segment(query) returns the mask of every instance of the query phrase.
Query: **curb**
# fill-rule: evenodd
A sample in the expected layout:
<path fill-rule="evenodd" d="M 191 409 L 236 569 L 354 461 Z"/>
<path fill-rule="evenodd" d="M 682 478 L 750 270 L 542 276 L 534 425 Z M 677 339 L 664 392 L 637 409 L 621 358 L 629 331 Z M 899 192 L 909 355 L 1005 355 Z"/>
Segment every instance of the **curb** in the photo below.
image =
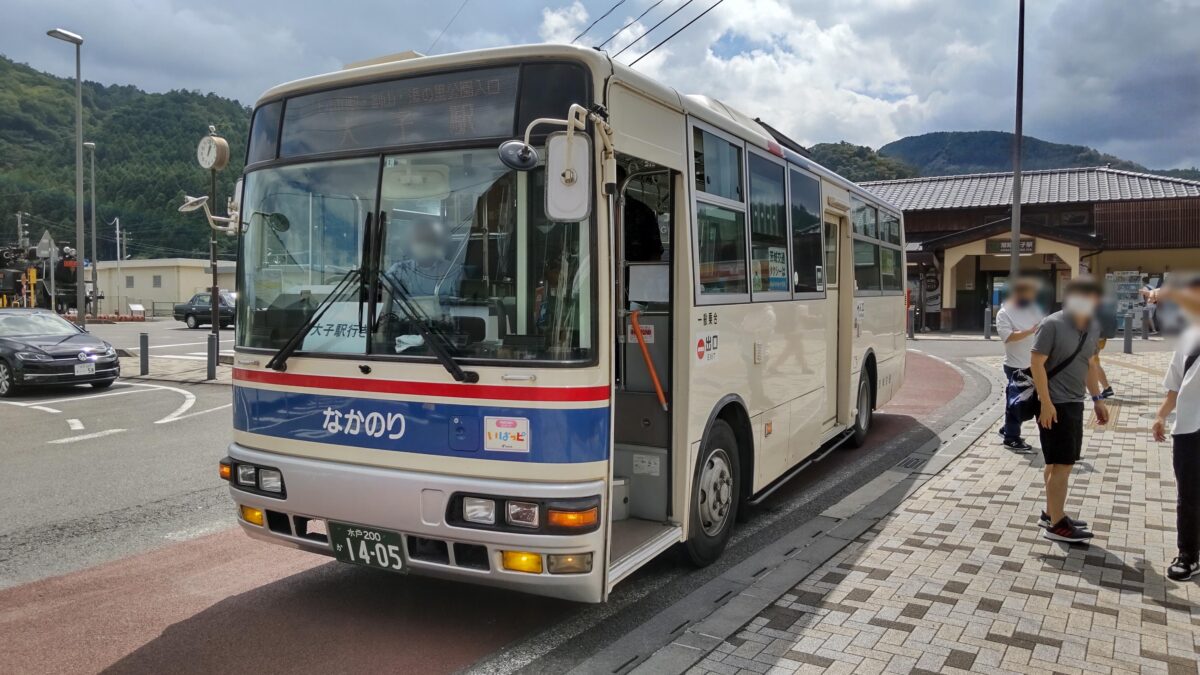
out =
<path fill-rule="evenodd" d="M 889 469 L 803 525 L 701 587 L 568 671 L 574 673 L 684 673 L 766 608 L 877 523 L 961 455 L 990 428 L 1003 412 L 1002 402 L 990 393 L 1003 384 L 997 375 L 968 362 L 967 366 L 993 387 L 980 404 Z M 948 361 L 926 354 L 962 372 L 962 368 Z"/>

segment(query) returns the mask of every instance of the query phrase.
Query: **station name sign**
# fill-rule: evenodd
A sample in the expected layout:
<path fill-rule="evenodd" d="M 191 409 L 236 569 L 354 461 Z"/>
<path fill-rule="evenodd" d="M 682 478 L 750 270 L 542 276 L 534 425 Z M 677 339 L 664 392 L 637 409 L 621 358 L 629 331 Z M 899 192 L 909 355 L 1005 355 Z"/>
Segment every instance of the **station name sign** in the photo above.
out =
<path fill-rule="evenodd" d="M 1011 255 L 1011 239 L 1007 238 L 1001 239 L 990 239 L 986 240 L 986 253 L 994 255 Z M 1022 255 L 1035 253 L 1035 239 L 1022 237 L 1019 243 L 1019 254 Z"/>

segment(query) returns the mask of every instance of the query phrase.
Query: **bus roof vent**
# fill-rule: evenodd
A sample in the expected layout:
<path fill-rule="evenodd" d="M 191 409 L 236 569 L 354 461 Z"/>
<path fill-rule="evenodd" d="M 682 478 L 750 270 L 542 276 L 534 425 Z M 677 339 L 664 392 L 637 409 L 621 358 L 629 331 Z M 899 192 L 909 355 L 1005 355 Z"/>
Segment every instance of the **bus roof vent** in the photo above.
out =
<path fill-rule="evenodd" d="M 407 50 L 402 52 L 388 55 L 381 56 L 365 60 L 348 63 L 343 66 L 343 70 L 347 70 L 362 67 L 421 58 L 425 55 L 413 50 Z"/>

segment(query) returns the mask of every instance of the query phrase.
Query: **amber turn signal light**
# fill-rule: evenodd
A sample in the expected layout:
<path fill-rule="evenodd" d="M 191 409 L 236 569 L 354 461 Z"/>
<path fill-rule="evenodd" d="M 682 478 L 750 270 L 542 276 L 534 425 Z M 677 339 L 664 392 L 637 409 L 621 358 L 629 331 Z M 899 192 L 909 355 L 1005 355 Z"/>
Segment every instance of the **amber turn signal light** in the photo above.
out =
<path fill-rule="evenodd" d="M 551 509 L 548 512 L 548 524 L 553 527 L 570 528 L 574 529 L 592 527 L 598 522 L 598 507 L 593 507 L 582 511 L 567 511 Z"/>
<path fill-rule="evenodd" d="M 223 461 L 219 465 L 219 477 L 224 480 L 229 481 L 232 475 L 232 467 L 230 463 Z"/>
<path fill-rule="evenodd" d="M 260 509 L 243 505 L 240 508 L 240 512 L 243 520 L 250 523 L 261 527 L 264 523 L 264 512 Z"/>

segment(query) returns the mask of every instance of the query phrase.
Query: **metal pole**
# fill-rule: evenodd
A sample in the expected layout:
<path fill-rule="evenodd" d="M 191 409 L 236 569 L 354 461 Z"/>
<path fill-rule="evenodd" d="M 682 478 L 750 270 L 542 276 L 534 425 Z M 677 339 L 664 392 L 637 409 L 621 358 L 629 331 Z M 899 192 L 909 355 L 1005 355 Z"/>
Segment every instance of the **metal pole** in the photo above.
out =
<path fill-rule="evenodd" d="M 149 374 L 149 334 L 144 332 L 139 334 L 139 356 L 140 374 L 144 376 Z"/>
<path fill-rule="evenodd" d="M 82 327 L 86 327 L 85 308 L 85 286 L 82 265 L 82 254 L 86 249 L 85 245 L 83 181 L 83 149 L 81 69 L 81 44 L 76 44 L 76 182 L 76 247 L 78 252 L 76 263 L 76 296 L 78 324 Z"/>
<path fill-rule="evenodd" d="M 211 333 L 214 337 L 219 335 L 220 322 L 219 317 L 219 304 L 220 298 L 218 284 L 216 231 L 210 226 L 209 230 L 210 238 L 211 291 Z M 217 172 L 213 169 L 210 173 L 210 184 L 209 199 L 211 204 L 216 205 L 216 182 Z M 209 372 L 214 374 L 215 370 L 216 355 L 215 350 L 209 349 Z M 209 379 L 214 379 L 216 375 L 211 375 Z"/>
<path fill-rule="evenodd" d="M 1143 307 L 1142 312 L 1142 340 L 1149 340 L 1150 336 L 1150 313 L 1148 307 Z"/>
<path fill-rule="evenodd" d="M 991 306 L 984 307 L 984 340 L 991 340 L 991 331 L 992 325 Z"/>
<path fill-rule="evenodd" d="M 121 289 L 124 282 L 122 270 L 122 262 L 121 235 L 119 217 L 114 217 L 117 252 L 117 258 L 116 262 L 117 278 L 114 284 L 116 291 L 117 304 L 116 305 L 116 313 L 119 317 L 121 313 Z"/>
<path fill-rule="evenodd" d="M 908 330 L 908 339 L 915 339 L 915 321 L 916 315 L 915 308 L 911 305 L 907 308 Z"/>
<path fill-rule="evenodd" d="M 93 302 L 93 316 L 99 316 L 100 310 L 98 280 L 98 265 L 99 255 L 97 243 L 96 197 L 95 144 L 90 142 L 91 156 L 90 198 L 91 206 L 91 253 L 92 271 L 91 275 Z"/>
<path fill-rule="evenodd" d="M 207 368 L 206 379 L 211 380 L 216 379 L 216 369 L 218 357 L 218 334 L 214 333 L 210 333 L 207 337 Z"/>
<path fill-rule="evenodd" d="M 49 280 L 51 300 L 51 308 L 56 314 L 58 310 L 56 290 L 55 271 L 56 266 L 55 262 L 57 253 L 57 244 L 50 247 L 50 255 L 47 269 Z"/>
<path fill-rule="evenodd" d="M 1128 311 L 1125 319 L 1125 323 L 1123 351 L 1126 354 L 1132 354 L 1133 352 L 1132 344 L 1133 334 L 1133 321 L 1134 315 L 1132 311 Z"/>
<path fill-rule="evenodd" d="M 1021 164 L 1022 145 L 1023 89 L 1024 37 L 1025 5 L 1024 0 L 1019 0 L 1016 100 L 1015 125 L 1013 152 L 1013 176 L 1012 183 L 1013 203 L 1011 213 L 1010 281 L 1016 279 L 1020 271 L 1020 260 L 1019 256 L 1020 240 L 1022 187 Z"/>

